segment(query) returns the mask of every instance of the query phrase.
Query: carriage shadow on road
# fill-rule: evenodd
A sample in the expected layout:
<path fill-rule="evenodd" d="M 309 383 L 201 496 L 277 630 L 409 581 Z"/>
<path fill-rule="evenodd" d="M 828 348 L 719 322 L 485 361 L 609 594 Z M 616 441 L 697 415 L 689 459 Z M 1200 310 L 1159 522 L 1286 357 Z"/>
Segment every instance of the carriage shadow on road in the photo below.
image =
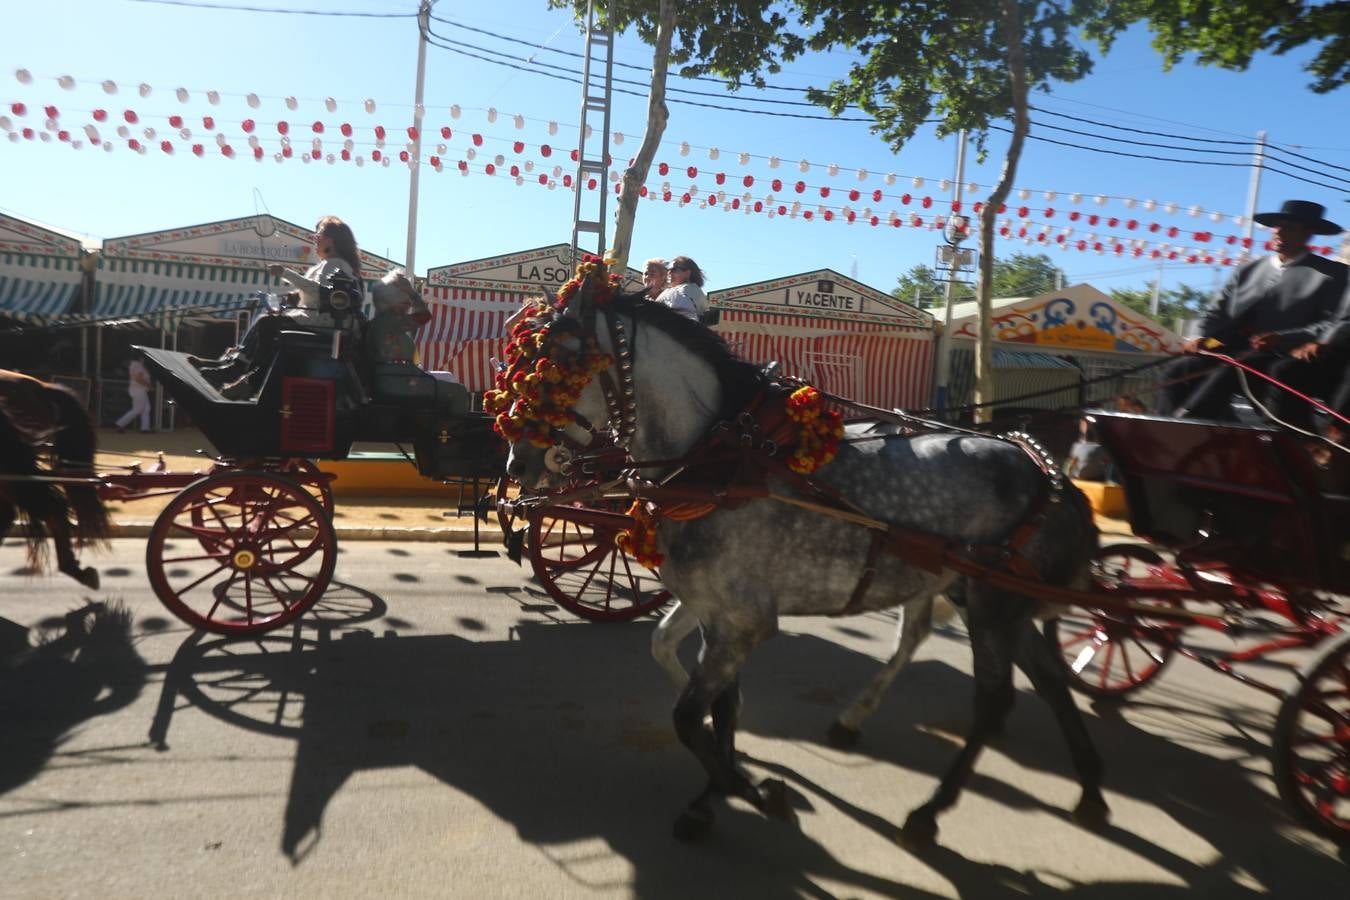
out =
<path fill-rule="evenodd" d="M 281 850 L 299 865 L 321 841 L 326 808 L 353 773 L 412 765 L 484 804 L 556 864 L 565 879 L 602 890 L 561 847 L 598 837 L 633 866 L 632 892 L 641 897 L 685 896 L 699 888 L 724 896 L 827 896 L 815 878 L 895 897 L 932 897 L 922 890 L 847 867 L 807 834 L 735 809 L 722 812 L 711 841 L 690 847 L 675 843 L 668 832 L 675 813 L 701 786 L 702 776 L 672 733 L 667 685 L 652 673 L 647 627 L 544 622 L 517 626 L 507 641 L 472 640 L 456 635 L 400 636 L 370 616 L 361 624 L 331 622 L 244 641 L 197 635 L 185 642 L 166 672 L 164 710 L 172 710 L 176 693 L 211 715 L 252 730 L 296 739 L 297 749 L 282 827 Z M 1102 837 L 1155 864 L 1206 896 L 1254 896 L 1232 880 L 1239 868 L 1251 873 L 1277 897 L 1306 892 L 1313 884 L 1342 884 L 1346 872 L 1336 861 L 1275 829 L 1285 814 L 1238 764 L 1222 762 L 1116 718 L 1089 723 L 1108 761 L 1107 789 L 1154 804 L 1215 848 L 1217 864 L 1200 866 L 1145 836 L 1113 826 Z M 839 702 L 874 674 L 876 662 L 815 636 L 785 635 L 762 646 L 745 670 L 746 734 L 818 746 Z M 938 661 L 920 661 L 905 672 L 868 727 L 858 761 L 873 759 L 937 777 L 949 763 L 955 746 L 940 733 L 964 731 L 971 689 L 970 677 Z M 914 862 L 939 872 L 964 896 L 1163 897 L 1172 890 L 1155 883 L 1049 886 L 1033 874 L 976 862 L 941 848 Z M 1069 776 L 1067 754 L 1045 706 L 1025 692 L 996 750 L 1025 766 Z M 889 841 L 896 824 L 771 761 L 753 760 L 752 769 L 784 777 L 802 806 L 827 805 Z M 1004 804 L 1067 818 L 1068 811 L 977 771 L 969 789 Z M 1264 713 L 1235 706 L 1216 715 L 1258 721 Z M 156 721 L 161 743 L 167 737 L 168 719 Z"/>

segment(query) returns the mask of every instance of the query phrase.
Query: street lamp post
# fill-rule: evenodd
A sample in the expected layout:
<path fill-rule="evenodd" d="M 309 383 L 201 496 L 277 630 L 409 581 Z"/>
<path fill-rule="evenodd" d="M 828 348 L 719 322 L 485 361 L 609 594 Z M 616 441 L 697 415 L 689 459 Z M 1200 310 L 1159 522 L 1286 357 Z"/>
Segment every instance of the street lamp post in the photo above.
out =
<path fill-rule="evenodd" d="M 970 271 L 973 267 L 974 252 L 960 246 L 969 235 L 970 219 L 964 215 L 952 215 L 943 229 L 944 244 L 938 245 L 935 270 L 939 273 L 946 273 L 946 300 L 944 312 L 944 324 L 939 339 L 938 375 L 936 389 L 935 405 L 941 412 L 946 410 L 951 367 L 951 343 L 952 309 L 957 284 L 963 281 L 961 275 Z"/>

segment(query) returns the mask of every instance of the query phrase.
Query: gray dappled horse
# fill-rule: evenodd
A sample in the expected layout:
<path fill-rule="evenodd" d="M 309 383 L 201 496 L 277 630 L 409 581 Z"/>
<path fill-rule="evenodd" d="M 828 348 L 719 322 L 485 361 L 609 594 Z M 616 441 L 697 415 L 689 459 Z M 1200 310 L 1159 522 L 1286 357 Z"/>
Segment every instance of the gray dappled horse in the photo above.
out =
<path fill-rule="evenodd" d="M 1017 660 L 1054 712 L 1076 765 L 1082 793 L 1074 816 L 1082 825 L 1101 826 L 1110 815 L 1100 789 L 1101 763 L 1052 653 L 1030 619 L 1040 606 L 1037 599 L 959 577 L 947 569 L 935 573 L 894 555 L 880 555 L 870 587 L 857 597 L 872 535 L 863 525 L 772 499 L 755 499 L 690 521 L 657 520 L 657 545 L 664 557 L 660 577 L 702 629 L 704 649 L 672 713 L 678 737 L 706 769 L 710 783 L 676 821 L 676 836 L 696 837 L 710 829 L 716 796 L 739 796 L 770 817 L 796 819 L 781 780 L 754 784 L 737 765 L 734 743 L 740 704 L 739 673 L 756 644 L 776 633 L 780 616 L 862 612 L 905 606 L 914 614 L 929 615 L 934 595 L 948 591 L 963 595 L 974 660 L 974 719 L 966 742 L 930 800 L 911 812 L 897 839 L 918 848 L 936 840 L 937 814 L 954 804 L 984 744 L 1002 725 L 1015 699 L 1011 668 Z M 965 433 L 867 434 L 868 426 L 851 426 L 835 460 L 811 476 L 866 517 L 945 538 L 953 545 L 1002 546 L 1040 510 L 1044 518 L 1020 547 L 1020 555 L 1048 584 L 1085 587 L 1097 539 L 1089 508 L 1081 494 L 1066 481 L 1052 503 L 1043 503 L 1050 479 L 1023 449 L 1005 440 Z M 659 305 L 618 298 L 599 311 L 586 309 L 584 288 L 548 325 L 554 345 L 575 351 L 590 320 L 601 351 L 618 357 L 607 320 L 615 317 L 630 337 L 632 370 L 609 380 L 632 388 L 632 421 L 614 428 L 631 431 L 630 456 L 636 461 L 679 460 L 720 422 L 733 421 L 760 391 L 760 370 L 733 355 L 715 333 Z M 615 408 L 595 378 L 578 396 L 573 423 L 562 430 L 573 442 L 585 443 Z M 507 472 L 528 487 L 550 476 L 552 453 L 521 441 L 513 444 Z M 770 476 L 771 492 L 800 499 L 792 482 Z M 662 473 L 643 468 L 642 477 L 658 481 Z"/>

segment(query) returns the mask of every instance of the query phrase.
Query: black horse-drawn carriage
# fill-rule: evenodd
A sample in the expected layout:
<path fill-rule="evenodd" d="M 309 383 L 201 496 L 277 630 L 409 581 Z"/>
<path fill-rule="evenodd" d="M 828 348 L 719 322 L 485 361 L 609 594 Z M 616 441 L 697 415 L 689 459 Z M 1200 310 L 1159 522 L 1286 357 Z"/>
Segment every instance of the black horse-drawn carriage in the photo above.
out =
<path fill-rule="evenodd" d="M 109 477 L 108 494 L 113 497 L 135 497 L 182 487 L 154 523 L 147 547 L 147 567 L 152 584 L 161 601 L 188 624 L 219 633 L 255 633 L 293 621 L 317 602 L 331 579 L 337 552 L 330 477 L 320 472 L 313 460 L 347 458 L 354 441 L 408 444 L 420 475 L 443 482 L 492 483 L 502 470 L 506 450 L 491 428 L 491 417 L 471 410 L 469 393 L 462 385 L 435 377 L 409 361 L 374 361 L 363 351 L 354 313 L 345 305 L 323 309 L 332 325 L 298 324 L 278 329 L 267 359 L 254 360 L 261 388 L 249 399 L 227 399 L 186 353 L 142 347 L 136 348 L 171 398 L 187 413 L 218 452 L 217 464 L 209 475 L 184 485 L 168 472 Z"/>

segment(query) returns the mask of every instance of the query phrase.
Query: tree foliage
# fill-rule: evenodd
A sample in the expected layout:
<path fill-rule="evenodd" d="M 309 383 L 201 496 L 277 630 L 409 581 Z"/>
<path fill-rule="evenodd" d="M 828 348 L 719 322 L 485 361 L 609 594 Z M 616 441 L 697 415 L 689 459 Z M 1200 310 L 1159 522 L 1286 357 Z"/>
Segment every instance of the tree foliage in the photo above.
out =
<path fill-rule="evenodd" d="M 939 137 L 969 131 L 982 158 L 992 123 L 1013 118 L 1014 94 L 1001 4 L 980 0 L 955 0 L 942 4 L 916 0 L 883 0 L 879 3 L 797 0 L 811 50 L 845 48 L 863 57 L 851 65 L 847 77 L 808 92 L 808 97 L 839 115 L 852 105 L 876 119 L 872 129 L 897 152 L 922 126 L 932 121 Z M 1091 72 L 1092 58 L 1077 43 L 1074 32 L 1085 17 L 1097 14 L 1098 0 L 1063 0 L 1048 2 L 1020 0 L 1022 45 L 1028 89 L 1047 91 L 1052 82 L 1074 82 Z"/>
<path fill-rule="evenodd" d="M 764 85 L 764 75 L 781 71 L 781 61 L 802 52 L 804 42 L 787 28 L 788 21 L 772 0 L 658 0 L 594 0 L 598 22 L 610 24 L 616 35 L 631 30 L 654 50 L 647 123 L 639 150 L 623 176 L 623 192 L 620 197 L 608 253 L 617 259 L 619 268 L 627 264 L 639 191 L 645 182 L 670 115 L 666 102 L 666 79 L 669 66 L 677 66 L 681 75 L 697 76 L 712 73 L 729 81 L 731 91 L 743 84 Z M 588 0 L 547 0 L 551 8 L 571 8 L 579 21 L 586 21 Z"/>
<path fill-rule="evenodd" d="M 1157 321 L 1169 327 L 1178 321 L 1195 318 L 1201 314 L 1210 301 L 1210 295 L 1203 290 L 1183 283 L 1175 288 L 1165 289 L 1160 292 L 1157 315 L 1151 316 Z M 1151 285 L 1141 289 L 1113 289 L 1110 294 L 1112 299 L 1144 315 L 1150 315 L 1153 290 Z"/>
<path fill-rule="evenodd" d="M 994 298 L 1038 296 L 1053 291 L 1058 284 L 1069 282 L 1067 276 L 1047 255 L 1016 253 L 1010 259 L 993 261 L 992 294 Z M 919 264 L 897 278 L 897 285 L 891 292 L 893 297 L 914 304 L 916 296 L 922 299 L 923 308 L 944 307 L 946 299 L 946 284 L 932 268 Z M 969 284 L 958 284 L 955 291 L 955 302 L 965 302 L 975 299 L 975 292 Z"/>
<path fill-rule="evenodd" d="M 1326 93 L 1350 82 L 1350 0 L 1247 0 L 1241 3 L 1216 3 L 1211 0 L 1119 0 L 1104 7 L 1102 16 L 1087 23 L 1086 33 L 1109 45 L 1116 33 L 1133 22 L 1146 21 L 1153 34 L 1153 45 L 1162 55 L 1165 68 L 1170 68 L 1192 53 L 1198 63 L 1241 71 L 1246 69 L 1256 55 L 1266 51 L 1279 55 L 1302 47 L 1313 49 L 1313 57 L 1304 68 L 1311 76 L 1310 88 L 1316 93 Z"/>

